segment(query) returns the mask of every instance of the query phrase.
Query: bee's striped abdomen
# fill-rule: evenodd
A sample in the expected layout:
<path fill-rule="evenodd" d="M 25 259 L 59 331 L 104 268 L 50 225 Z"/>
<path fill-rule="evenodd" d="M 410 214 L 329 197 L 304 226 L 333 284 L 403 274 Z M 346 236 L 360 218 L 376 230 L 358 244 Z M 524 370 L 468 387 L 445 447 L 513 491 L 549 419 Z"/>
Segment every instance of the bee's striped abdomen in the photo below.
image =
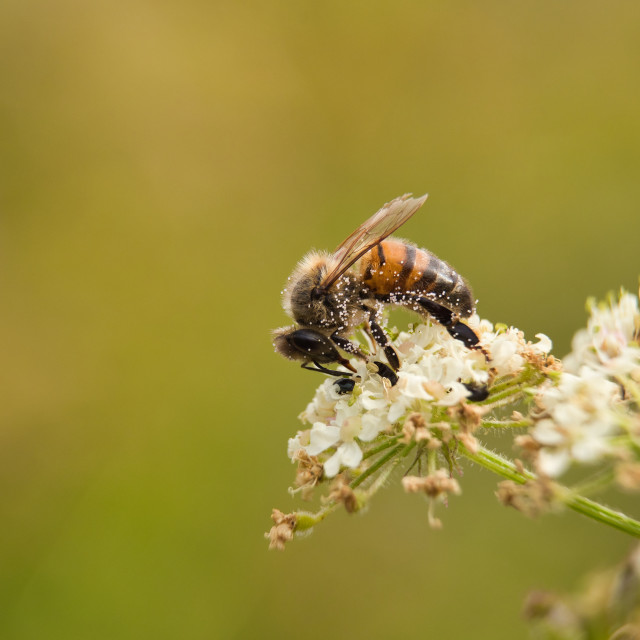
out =
<path fill-rule="evenodd" d="M 464 279 L 449 265 L 430 252 L 400 240 L 388 239 L 380 243 L 363 257 L 361 265 L 363 282 L 376 298 L 385 299 L 392 296 L 401 305 L 404 297 L 408 303 L 417 296 L 425 296 L 429 298 L 463 317 L 468 317 L 474 310 L 473 296 L 469 286 Z"/>

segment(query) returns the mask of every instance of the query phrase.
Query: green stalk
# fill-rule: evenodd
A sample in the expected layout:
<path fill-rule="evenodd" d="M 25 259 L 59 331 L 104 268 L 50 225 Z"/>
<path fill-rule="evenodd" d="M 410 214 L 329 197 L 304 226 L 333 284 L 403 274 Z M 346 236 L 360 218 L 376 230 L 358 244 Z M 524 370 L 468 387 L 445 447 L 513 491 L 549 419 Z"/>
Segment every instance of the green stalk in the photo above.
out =
<path fill-rule="evenodd" d="M 375 447 L 363 453 L 363 460 L 368 458 L 381 452 L 396 444 L 398 440 L 399 436 L 395 437 L 389 439 L 385 442 L 376 447 Z"/>
<path fill-rule="evenodd" d="M 553 483 L 552 487 L 557 498 L 568 507 L 575 511 L 592 519 L 615 528 L 636 538 L 640 538 L 640 522 L 580 495 L 576 495 L 573 491 L 561 485 Z M 529 480 L 535 480 L 536 476 L 527 470 L 519 471 L 514 463 L 495 453 L 481 447 L 474 453 L 460 443 L 459 451 L 465 457 L 499 475 L 520 484 L 524 484 Z"/>
<path fill-rule="evenodd" d="M 295 531 L 304 531 L 310 529 L 323 520 L 339 506 L 340 502 L 331 502 L 317 512 L 313 513 L 306 511 L 301 511 L 295 512 L 296 520 L 296 524 Z"/>
<path fill-rule="evenodd" d="M 507 399 L 515 399 L 517 396 L 524 395 L 524 387 L 519 385 L 517 386 L 511 387 L 501 392 L 496 393 L 492 393 L 486 400 L 476 403 L 483 406 L 494 406 L 501 401 Z"/>
<path fill-rule="evenodd" d="M 406 457 L 416 443 L 410 443 L 410 445 L 406 446 L 404 450 L 400 452 L 388 467 L 383 471 L 380 474 L 366 491 L 367 499 L 374 495 L 386 482 L 397 465 Z"/>
<path fill-rule="evenodd" d="M 576 485 L 570 486 L 570 491 L 575 495 L 582 495 L 584 496 L 595 493 L 604 489 L 614 481 L 615 477 L 615 472 L 613 468 L 610 467 L 602 470 Z"/>
<path fill-rule="evenodd" d="M 399 444 L 386 454 L 387 455 L 382 456 L 359 476 L 350 483 L 350 487 L 353 489 L 358 486 L 390 460 L 397 454 L 409 445 Z"/>
<path fill-rule="evenodd" d="M 483 420 L 482 425 L 480 426 L 487 428 L 522 428 L 531 426 L 532 421 L 528 419 L 524 419 L 517 421 L 504 420 L 506 421 L 492 420 Z"/>

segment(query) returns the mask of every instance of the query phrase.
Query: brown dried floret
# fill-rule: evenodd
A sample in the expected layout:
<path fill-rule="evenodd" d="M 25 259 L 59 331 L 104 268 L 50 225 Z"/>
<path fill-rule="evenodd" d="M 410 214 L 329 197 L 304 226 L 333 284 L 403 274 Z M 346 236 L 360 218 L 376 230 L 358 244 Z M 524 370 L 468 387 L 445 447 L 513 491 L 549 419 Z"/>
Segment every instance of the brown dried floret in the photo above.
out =
<path fill-rule="evenodd" d="M 511 506 L 529 517 L 536 517 L 549 510 L 553 497 L 553 492 L 550 483 L 544 479 L 540 478 L 535 480 L 529 480 L 522 484 L 509 480 L 499 483 L 496 493 L 497 498 L 506 506 Z"/>
<path fill-rule="evenodd" d="M 443 469 L 439 469 L 432 473 L 424 477 L 414 476 L 406 476 L 402 478 L 402 485 L 406 492 L 413 493 L 424 492 L 429 498 L 436 498 L 442 495 L 451 494 L 460 494 L 461 490 L 458 482 L 453 478 Z"/>
<path fill-rule="evenodd" d="M 285 543 L 291 541 L 296 527 L 296 514 L 285 514 L 277 509 L 273 509 L 271 517 L 275 524 L 265 536 L 270 540 L 269 549 L 284 550 Z"/>
<path fill-rule="evenodd" d="M 636 491 L 640 490 L 640 462 L 622 462 L 617 465 L 615 469 L 615 476 L 617 484 L 622 488 L 631 491 Z"/>
<path fill-rule="evenodd" d="M 321 479 L 323 471 L 323 467 L 316 456 L 310 456 L 304 449 L 300 449 L 294 455 L 294 460 L 297 460 L 298 464 L 295 481 L 295 486 L 301 488 L 302 498 L 306 500 L 310 499 L 313 489 Z"/>
<path fill-rule="evenodd" d="M 400 442 L 407 444 L 413 440 L 417 442 L 426 441 L 429 449 L 438 449 L 441 445 L 441 441 L 435 437 L 427 425 L 425 418 L 421 413 L 413 412 L 407 418 L 403 426 L 403 438 L 400 439 Z"/>
<path fill-rule="evenodd" d="M 464 431 L 472 433 L 482 425 L 482 417 L 490 410 L 486 407 L 482 407 L 464 402 L 461 403 L 448 409 L 448 415 L 457 421 L 457 422 Z"/>
<path fill-rule="evenodd" d="M 515 445 L 521 448 L 524 457 L 529 461 L 535 460 L 542 445 L 535 440 L 531 435 L 526 434 L 524 435 L 515 436 L 514 441 Z"/>
<path fill-rule="evenodd" d="M 345 508 L 348 513 L 352 513 L 358 510 L 359 506 L 356 494 L 340 475 L 338 476 L 334 482 L 331 491 L 329 495 L 329 499 L 335 502 L 343 503 Z"/>

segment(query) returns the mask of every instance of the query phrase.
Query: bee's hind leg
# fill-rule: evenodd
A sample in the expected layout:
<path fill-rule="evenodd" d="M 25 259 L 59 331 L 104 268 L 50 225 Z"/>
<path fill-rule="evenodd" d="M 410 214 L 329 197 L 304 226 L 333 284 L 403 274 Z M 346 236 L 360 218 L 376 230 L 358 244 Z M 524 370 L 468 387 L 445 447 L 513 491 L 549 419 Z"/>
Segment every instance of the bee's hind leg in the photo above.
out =
<path fill-rule="evenodd" d="M 461 322 L 454 316 L 453 312 L 441 305 L 425 297 L 417 297 L 413 300 L 424 309 L 439 323 L 443 325 L 453 338 L 461 341 L 469 349 L 482 349 L 479 344 L 479 339 L 475 332 L 465 324 Z"/>

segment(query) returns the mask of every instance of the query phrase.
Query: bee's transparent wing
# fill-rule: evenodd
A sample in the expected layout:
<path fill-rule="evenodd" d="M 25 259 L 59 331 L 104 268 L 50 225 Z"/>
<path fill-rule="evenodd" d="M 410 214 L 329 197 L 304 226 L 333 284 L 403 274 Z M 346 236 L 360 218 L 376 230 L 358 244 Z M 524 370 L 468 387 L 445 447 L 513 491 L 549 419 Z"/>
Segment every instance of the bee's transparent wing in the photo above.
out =
<path fill-rule="evenodd" d="M 319 287 L 327 289 L 355 262 L 364 254 L 391 234 L 402 225 L 423 205 L 427 198 L 427 194 L 419 198 L 414 198 L 409 194 L 405 194 L 386 204 L 359 227 L 339 245 L 333 255 L 335 265 L 325 276 Z"/>

